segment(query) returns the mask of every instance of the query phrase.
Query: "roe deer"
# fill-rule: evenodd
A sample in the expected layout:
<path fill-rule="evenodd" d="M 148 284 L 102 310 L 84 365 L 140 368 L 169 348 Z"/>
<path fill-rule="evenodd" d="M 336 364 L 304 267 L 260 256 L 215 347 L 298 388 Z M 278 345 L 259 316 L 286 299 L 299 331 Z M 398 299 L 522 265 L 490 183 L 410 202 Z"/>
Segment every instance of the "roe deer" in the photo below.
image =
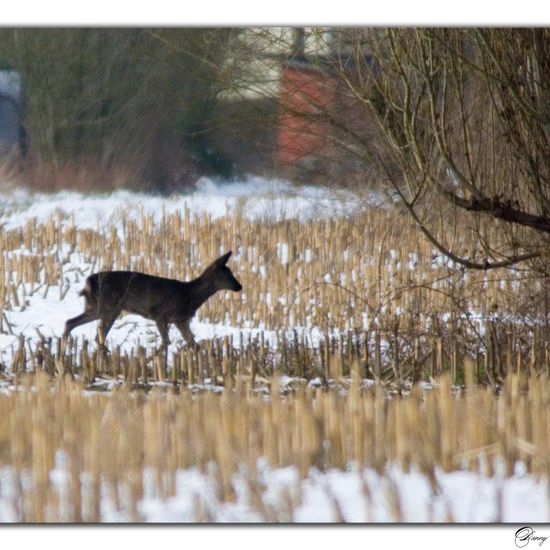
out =
<path fill-rule="evenodd" d="M 165 348 L 169 345 L 168 326 L 171 322 L 178 328 L 188 345 L 197 346 L 189 326 L 190 321 L 199 307 L 210 297 L 220 290 L 231 290 L 237 292 L 242 291 L 242 286 L 225 264 L 233 252 L 229 251 L 209 265 L 199 277 L 189 282 L 184 282 L 131 271 L 108 271 L 92 274 L 86 280 L 85 287 L 80 293 L 85 299 L 85 311 L 80 315 L 66 321 L 63 339 L 66 340 L 70 332 L 76 327 L 95 320 L 100 320 L 99 344 L 104 347 L 104 341 L 115 320 L 123 310 L 155 321 Z"/>

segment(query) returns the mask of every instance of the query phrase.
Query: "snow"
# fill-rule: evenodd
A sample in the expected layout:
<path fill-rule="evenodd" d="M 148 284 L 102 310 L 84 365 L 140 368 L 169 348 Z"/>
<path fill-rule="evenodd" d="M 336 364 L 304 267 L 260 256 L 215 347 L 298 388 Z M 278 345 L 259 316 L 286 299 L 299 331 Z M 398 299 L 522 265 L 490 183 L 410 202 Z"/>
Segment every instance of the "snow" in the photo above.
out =
<path fill-rule="evenodd" d="M 197 215 L 205 214 L 215 218 L 231 214 L 275 220 L 294 218 L 303 221 L 328 215 L 335 216 L 351 215 L 365 205 L 351 193 L 316 187 L 296 187 L 285 181 L 250 177 L 243 181 L 220 183 L 204 177 L 198 181 L 193 192 L 165 197 L 120 190 L 107 194 L 86 194 L 70 191 L 62 191 L 51 194 L 35 193 L 21 188 L 0 190 L 0 228 L 6 231 L 20 228 L 26 224 L 45 224 L 52 219 L 63 226 L 122 232 L 123 223 L 149 215 L 156 224 L 167 214 L 187 210 Z M 35 343 L 43 337 L 50 338 L 61 337 L 65 320 L 80 313 L 83 308 L 83 298 L 79 296 L 85 277 L 97 269 L 80 254 L 68 250 L 50 251 L 66 258 L 60 278 L 65 286 L 51 286 L 47 289 L 27 284 L 18 288 L 19 297 L 22 307 L 4 311 L 5 319 L 9 325 L 7 333 L 0 334 L 0 361 L 8 366 L 18 345 L 18 336 L 22 333 L 29 342 Z M 123 352 L 140 345 L 148 348 L 158 345 L 160 338 L 154 322 L 135 315 L 126 315 L 115 323 L 107 339 L 111 346 L 120 346 Z M 190 325 L 198 341 L 217 337 L 232 336 L 234 346 L 239 346 L 241 338 L 246 342 L 260 334 L 262 327 L 234 327 L 221 323 L 202 322 L 195 318 Z M 96 334 L 95 322 L 75 328 L 73 337 L 94 341 Z M 284 264 L 289 262 L 289 243 L 278 243 L 279 261 Z M 183 344 L 180 334 L 172 325 L 169 337 L 173 343 L 170 353 Z M 313 345 L 319 340 L 319 331 L 310 328 L 307 338 Z M 17 250 L 7 251 L 5 255 L 24 255 L 34 252 L 23 248 Z M 263 331 L 267 342 L 276 342 L 277 334 L 273 331 Z M 304 327 L 296 327 L 298 334 L 303 335 Z"/>
<path fill-rule="evenodd" d="M 202 178 L 197 182 L 193 191 L 186 194 L 175 194 L 167 197 L 121 190 L 110 193 L 93 195 L 70 191 L 61 191 L 52 194 L 34 193 L 21 189 L 0 192 L 0 225 L 6 230 L 17 228 L 34 218 L 39 223 L 44 223 L 51 217 L 58 217 L 81 228 L 97 229 L 107 224 L 116 224 L 124 219 L 129 219 L 144 215 L 151 215 L 156 223 L 164 215 L 187 209 L 193 213 L 210 215 L 214 219 L 230 214 L 241 214 L 250 219 L 272 219 L 276 221 L 295 218 L 303 221 L 328 216 L 343 216 L 350 215 L 364 207 L 364 203 L 357 200 L 357 195 L 343 191 L 333 191 L 327 188 L 307 186 L 297 188 L 288 182 L 257 177 L 250 177 L 244 181 L 219 183 L 207 178 Z"/>
<path fill-rule="evenodd" d="M 245 471 L 235 475 L 233 481 L 236 497 L 234 502 L 220 502 L 214 474 L 193 469 L 176 471 L 176 493 L 165 500 L 155 490 L 153 471 L 144 471 L 144 495 L 137 508 L 140 522 L 192 522 L 207 518 L 216 522 L 258 522 L 263 521 L 330 522 L 341 519 L 348 522 L 446 522 L 546 522 L 550 519 L 547 480 L 522 473 L 520 466 L 512 477 L 489 477 L 468 471 L 437 472 L 437 490 L 421 472 L 405 472 L 391 464 L 383 474 L 370 469 L 360 471 L 351 464 L 347 470 L 312 471 L 302 480 L 296 467 L 270 468 L 260 461 L 255 474 L 268 517 L 264 517 L 250 502 L 250 483 L 255 483 Z M 245 181 L 222 184 L 205 178 L 199 181 L 192 192 L 166 197 L 121 191 L 100 195 L 88 195 L 66 191 L 48 195 L 32 193 L 23 189 L 0 191 L 0 226 L 4 231 L 19 228 L 27 223 L 46 223 L 52 217 L 62 224 L 95 229 L 111 227 L 119 232 L 125 220 L 149 214 L 157 224 L 164 214 L 185 210 L 217 218 L 231 213 L 254 219 L 297 219 L 301 221 L 330 216 L 350 216 L 365 206 L 354 194 L 315 187 L 294 188 L 287 182 L 250 177 Z M 94 268 L 77 251 L 59 250 L 67 259 L 60 278 L 65 286 L 50 286 L 48 290 L 25 285 L 21 299 L 22 307 L 4 311 L 4 333 L 0 333 L 0 362 L 9 365 L 22 333 L 32 344 L 44 337 L 60 337 L 66 319 L 82 312 L 83 299 L 78 295 L 84 279 Z M 161 343 L 155 323 L 134 315 L 126 315 L 115 323 L 108 337 L 109 346 L 120 346 L 123 352 L 140 345 L 150 348 Z M 193 319 L 191 327 L 198 341 L 215 337 L 231 336 L 236 347 L 262 332 L 266 341 L 275 344 L 279 334 L 259 326 L 232 326 Z M 17 521 L 15 502 L 17 492 L 13 470 L 7 466 L 0 468 L 0 522 Z M 117 509 L 106 486 L 102 484 L 101 521 L 136 521 L 127 508 Z M 62 503 L 69 481 L 68 469 L 61 452 L 50 477 Z M 318 345 L 321 335 L 316 327 L 293 327 L 299 337 L 312 345 Z M 91 323 L 74 329 L 73 337 L 94 341 L 96 325 Z M 288 263 L 291 243 L 280 242 L 277 247 L 278 260 L 283 264 Z M 302 381 L 282 375 L 278 384 L 283 391 Z M 172 327 L 170 335 L 174 352 L 182 343 L 179 332 Z M 85 472 L 80 476 L 84 494 L 88 491 L 89 477 Z M 206 380 L 203 387 L 216 393 L 222 388 Z M 412 253 L 406 261 L 411 270 L 417 262 L 418 256 Z M 312 262 L 311 250 L 296 251 Z M 308 382 L 312 386 L 323 384 L 319 378 Z M 24 477 L 26 483 L 33 484 L 28 472 Z M 22 249 L 10 253 L 25 254 L 31 251 Z M 1 387 L 2 392 L 14 390 L 9 387 Z M 328 272 L 324 281 L 332 282 Z"/>
<path fill-rule="evenodd" d="M 197 468 L 175 471 L 175 494 L 164 499 L 157 493 L 155 471 L 147 467 L 143 473 L 143 497 L 136 503 L 137 517 L 123 501 L 117 506 L 105 481 L 100 484 L 100 513 L 102 522 L 128 522 L 183 523 L 208 520 L 215 523 L 264 522 L 328 523 L 341 521 L 351 523 L 389 523 L 393 522 L 416 523 L 436 522 L 481 523 L 541 523 L 549 520 L 548 489 L 546 481 L 521 473 L 505 479 L 498 475 L 490 477 L 468 471 L 443 472 L 435 469 L 436 488 L 432 487 L 427 477 L 416 471 L 405 472 L 395 465 L 389 465 L 382 474 L 370 469 L 359 470 L 352 465 L 345 471 L 332 469 L 323 472 L 313 468 L 302 480 L 296 467 L 271 468 L 261 459 L 254 472 L 248 473 L 244 467 L 231 479 L 236 498 L 223 502 L 216 480 L 216 465 L 210 464 L 204 472 Z M 15 502 L 18 496 L 13 468 L 3 466 L 0 470 L 0 522 L 17 522 Z M 57 453 L 56 466 L 50 473 L 50 480 L 59 499 L 61 520 L 68 520 L 67 498 L 70 492 L 70 473 L 62 451 Z M 89 502 L 92 478 L 85 472 L 80 475 L 83 503 Z M 30 490 L 34 481 L 26 471 L 22 477 Z M 258 500 L 251 498 L 251 489 L 261 498 L 261 509 L 257 505 Z"/>
<path fill-rule="evenodd" d="M 158 196 L 121 190 L 106 194 L 86 194 L 70 191 L 62 191 L 51 194 L 35 193 L 21 188 L 0 190 L 0 228 L 6 231 L 20 228 L 26 224 L 46 224 L 53 219 L 57 224 L 104 231 L 115 230 L 122 236 L 123 225 L 130 219 L 140 220 L 144 215 L 152 217 L 154 223 L 159 223 L 164 215 L 187 210 L 197 215 L 205 214 L 215 218 L 231 214 L 271 220 L 296 219 L 303 221 L 325 217 L 350 216 L 378 200 L 374 194 L 363 201 L 350 192 L 310 186 L 296 187 L 286 181 L 250 177 L 243 181 L 217 182 L 205 177 L 198 181 L 194 190 L 186 194 L 175 194 L 171 196 Z M 9 366 L 19 343 L 18 338 L 21 333 L 32 346 L 43 338 L 60 338 L 66 320 L 79 314 L 83 309 L 83 299 L 79 294 L 85 278 L 101 266 L 93 265 L 79 252 L 72 251 L 68 248 L 49 251 L 65 258 L 59 280 L 63 286 L 52 285 L 47 288 L 27 284 L 18 286 L 18 299 L 23 306 L 4 311 L 4 320 L 7 324 L 0 336 L 0 363 Z M 120 346 L 122 352 L 129 352 L 139 346 L 150 349 L 159 345 L 160 338 L 154 322 L 135 315 L 126 315 L 116 321 L 108 336 L 109 348 Z M 230 336 L 234 346 L 239 347 L 241 340 L 246 343 L 263 333 L 264 340 L 276 346 L 278 336 L 276 331 L 267 331 L 261 326 L 230 326 L 224 323 L 211 323 L 195 318 L 190 325 L 197 341 Z M 321 331 L 315 326 L 297 327 L 292 328 L 312 346 L 319 345 Z M 90 323 L 76 328 L 72 333 L 73 338 L 94 342 L 96 335 L 96 323 Z M 277 257 L 282 265 L 289 263 L 290 243 L 282 242 L 277 245 Z M 170 353 L 178 350 L 184 343 L 178 330 L 172 325 L 170 331 L 171 346 Z M 8 256 L 26 255 L 34 252 L 23 247 L 3 253 Z M 265 273 L 265 266 L 261 263 L 258 268 Z"/>

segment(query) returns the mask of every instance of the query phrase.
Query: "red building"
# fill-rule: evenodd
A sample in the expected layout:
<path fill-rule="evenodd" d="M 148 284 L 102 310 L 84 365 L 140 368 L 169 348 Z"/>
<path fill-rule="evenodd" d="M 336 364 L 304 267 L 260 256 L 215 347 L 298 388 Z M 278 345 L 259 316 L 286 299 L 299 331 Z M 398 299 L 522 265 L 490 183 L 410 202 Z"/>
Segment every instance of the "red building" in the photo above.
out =
<path fill-rule="evenodd" d="M 321 68 L 305 61 L 293 61 L 285 63 L 282 71 L 279 98 L 281 109 L 278 134 L 278 163 L 283 166 L 304 165 L 314 163 L 328 146 L 328 138 L 329 126 L 327 120 L 327 115 L 334 107 L 336 91 L 336 80 Z"/>
<path fill-rule="evenodd" d="M 373 136 L 373 124 L 369 122 L 369 116 L 365 107 L 350 88 L 348 82 L 356 78 L 357 68 L 352 57 L 317 58 L 312 62 L 301 56 L 284 64 L 281 76 L 279 96 L 280 113 L 277 135 L 277 149 L 276 158 L 278 166 L 293 178 L 342 179 L 354 173 L 364 173 L 363 163 L 337 145 L 342 140 L 350 139 L 347 132 L 364 142 L 364 146 L 368 148 Z M 372 57 L 365 55 L 361 60 L 362 67 L 373 66 Z"/>

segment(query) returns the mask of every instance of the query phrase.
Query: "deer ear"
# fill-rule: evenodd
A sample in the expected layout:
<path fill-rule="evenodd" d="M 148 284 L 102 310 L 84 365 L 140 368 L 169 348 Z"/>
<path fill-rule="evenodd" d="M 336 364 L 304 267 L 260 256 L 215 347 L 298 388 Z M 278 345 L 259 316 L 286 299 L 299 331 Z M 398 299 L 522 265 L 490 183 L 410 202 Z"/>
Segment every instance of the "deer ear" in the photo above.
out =
<path fill-rule="evenodd" d="M 228 252 L 216 260 L 216 264 L 219 265 L 225 265 L 232 254 L 232 251 L 230 251 Z"/>

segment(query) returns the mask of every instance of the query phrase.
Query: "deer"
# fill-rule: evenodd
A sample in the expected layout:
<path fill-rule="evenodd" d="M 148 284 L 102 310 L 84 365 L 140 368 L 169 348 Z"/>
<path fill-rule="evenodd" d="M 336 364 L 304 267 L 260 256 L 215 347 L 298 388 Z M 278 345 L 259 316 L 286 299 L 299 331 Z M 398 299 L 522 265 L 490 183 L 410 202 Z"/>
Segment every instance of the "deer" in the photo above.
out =
<path fill-rule="evenodd" d="M 174 323 L 189 347 L 199 349 L 189 325 L 199 307 L 218 291 L 227 290 L 238 292 L 242 291 L 242 286 L 226 264 L 233 252 L 229 251 L 211 263 L 199 277 L 187 282 L 155 276 L 133 271 L 106 271 L 95 273 L 87 277 L 84 287 L 79 294 L 85 298 L 85 312 L 66 321 L 62 340 L 66 342 L 71 331 L 79 326 L 99 319 L 98 344 L 105 349 L 105 339 L 114 322 L 122 311 L 138 314 L 145 318 L 154 320 L 161 337 L 164 350 L 169 347 L 169 325 Z"/>

